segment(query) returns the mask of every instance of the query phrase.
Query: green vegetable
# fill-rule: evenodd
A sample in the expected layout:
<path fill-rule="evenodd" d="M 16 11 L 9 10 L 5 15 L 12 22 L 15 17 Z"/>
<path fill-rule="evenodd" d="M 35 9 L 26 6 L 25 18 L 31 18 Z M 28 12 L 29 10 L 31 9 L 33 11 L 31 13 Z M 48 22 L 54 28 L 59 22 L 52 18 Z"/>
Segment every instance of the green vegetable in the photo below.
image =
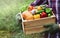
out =
<path fill-rule="evenodd" d="M 52 14 L 48 14 L 48 17 L 52 16 L 50 15 Z"/>
<path fill-rule="evenodd" d="M 40 12 L 40 14 L 41 14 L 41 13 Z"/>
<path fill-rule="evenodd" d="M 46 13 L 51 13 L 52 11 L 52 9 L 51 8 L 47 8 L 45 9 Z"/>
<path fill-rule="evenodd" d="M 44 10 L 40 10 L 36 12 L 38 13 L 36 14 L 39 14 L 43 12 L 44 12 Z"/>

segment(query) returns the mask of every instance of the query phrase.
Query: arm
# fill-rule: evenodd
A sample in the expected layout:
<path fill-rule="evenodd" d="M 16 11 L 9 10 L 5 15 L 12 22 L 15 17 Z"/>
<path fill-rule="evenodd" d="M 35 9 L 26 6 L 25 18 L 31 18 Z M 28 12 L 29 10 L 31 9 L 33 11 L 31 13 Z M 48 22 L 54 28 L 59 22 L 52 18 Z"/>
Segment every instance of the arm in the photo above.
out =
<path fill-rule="evenodd" d="M 48 4 L 47 0 L 36 0 L 30 4 L 33 6 L 37 6 L 43 4 Z"/>

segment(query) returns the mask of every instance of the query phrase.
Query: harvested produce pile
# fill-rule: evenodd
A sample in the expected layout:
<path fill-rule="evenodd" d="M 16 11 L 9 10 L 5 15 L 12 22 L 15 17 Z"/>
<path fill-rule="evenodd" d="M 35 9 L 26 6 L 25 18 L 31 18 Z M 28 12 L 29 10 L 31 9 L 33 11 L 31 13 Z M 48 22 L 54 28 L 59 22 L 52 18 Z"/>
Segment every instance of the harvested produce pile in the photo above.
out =
<path fill-rule="evenodd" d="M 22 13 L 22 15 L 25 21 L 26 20 L 33 20 L 42 18 L 49 17 L 53 15 L 52 13 L 52 9 L 45 5 L 41 5 L 39 6 L 34 6 L 36 7 L 32 6 L 28 6 L 28 9 Z"/>

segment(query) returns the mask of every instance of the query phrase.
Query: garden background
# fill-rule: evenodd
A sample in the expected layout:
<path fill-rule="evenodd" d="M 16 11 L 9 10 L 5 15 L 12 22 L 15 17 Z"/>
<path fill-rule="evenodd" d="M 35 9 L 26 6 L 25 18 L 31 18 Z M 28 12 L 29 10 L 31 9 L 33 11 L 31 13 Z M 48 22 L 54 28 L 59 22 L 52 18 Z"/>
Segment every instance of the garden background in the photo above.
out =
<path fill-rule="evenodd" d="M 38 33 L 37 34 L 25 35 L 22 30 L 21 25 L 22 24 L 17 24 L 16 17 L 15 19 L 16 14 L 20 12 L 20 11 L 24 11 L 26 9 L 26 5 L 27 6 L 32 2 L 35 0 L 0 0 L 0 38 L 40 38 L 41 35 Z"/>

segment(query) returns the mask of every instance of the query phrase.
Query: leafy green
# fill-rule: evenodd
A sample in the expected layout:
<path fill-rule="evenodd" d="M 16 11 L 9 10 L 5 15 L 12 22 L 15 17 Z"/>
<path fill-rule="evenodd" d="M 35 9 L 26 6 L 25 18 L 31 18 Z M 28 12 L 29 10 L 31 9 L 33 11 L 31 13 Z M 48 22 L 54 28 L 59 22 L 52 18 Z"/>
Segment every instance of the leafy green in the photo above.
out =
<path fill-rule="evenodd" d="M 52 9 L 51 8 L 47 8 L 45 9 L 46 13 L 48 13 L 52 12 Z"/>

